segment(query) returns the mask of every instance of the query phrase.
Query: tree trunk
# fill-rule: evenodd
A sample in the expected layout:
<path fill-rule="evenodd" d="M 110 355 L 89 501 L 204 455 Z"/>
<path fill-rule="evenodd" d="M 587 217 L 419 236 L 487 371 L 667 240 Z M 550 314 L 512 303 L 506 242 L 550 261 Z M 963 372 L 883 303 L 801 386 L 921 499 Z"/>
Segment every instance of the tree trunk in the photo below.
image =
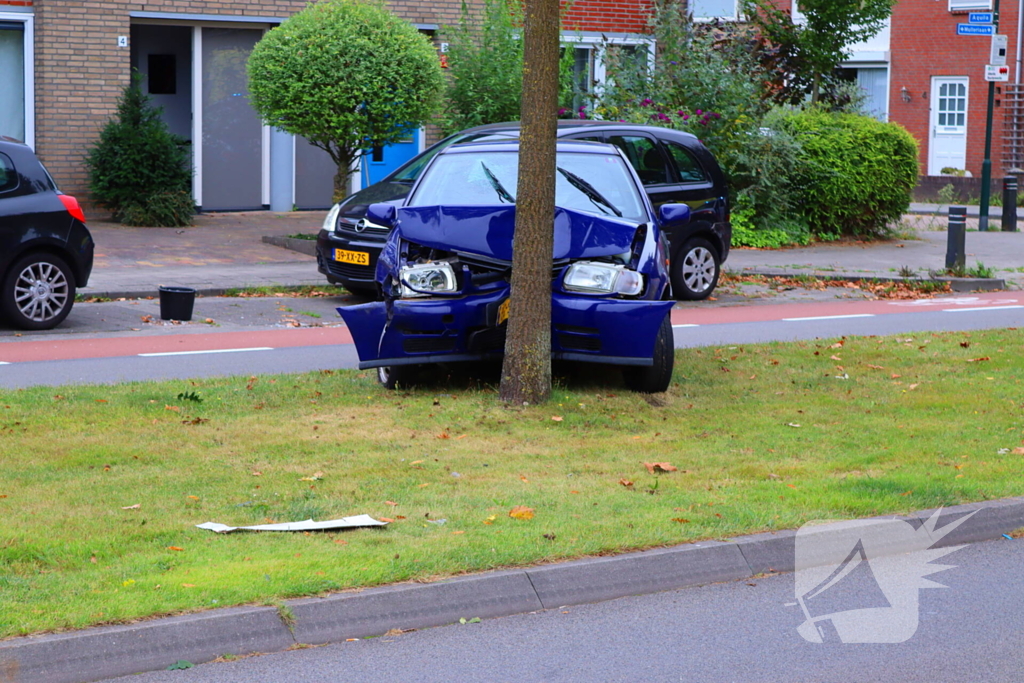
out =
<path fill-rule="evenodd" d="M 500 391 L 500 399 L 515 404 L 544 402 L 551 392 L 551 284 L 556 163 L 555 156 L 559 76 L 559 0 L 526 0 L 525 5 L 523 74 L 518 189 L 509 318 Z"/>
<path fill-rule="evenodd" d="M 332 201 L 337 204 L 348 196 L 349 180 L 352 172 L 351 167 L 351 161 L 338 165 L 337 170 L 333 182 L 333 192 Z"/>

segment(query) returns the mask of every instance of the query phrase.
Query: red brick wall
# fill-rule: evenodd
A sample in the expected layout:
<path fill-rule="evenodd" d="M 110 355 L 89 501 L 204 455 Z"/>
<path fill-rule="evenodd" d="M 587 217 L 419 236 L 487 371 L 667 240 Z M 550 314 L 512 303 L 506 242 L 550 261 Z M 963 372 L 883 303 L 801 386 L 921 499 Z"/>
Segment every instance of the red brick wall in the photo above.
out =
<path fill-rule="evenodd" d="M 927 174 L 932 76 L 969 76 L 967 131 L 967 170 L 976 176 L 980 176 L 983 157 L 988 84 L 984 79 L 984 66 L 988 61 L 991 40 L 987 37 L 956 36 L 956 24 L 967 22 L 966 12 L 949 13 L 945 0 L 899 0 L 892 17 L 891 40 L 890 119 L 903 125 L 919 140 L 921 153 L 919 159 L 922 174 Z M 1018 3 L 1004 0 L 1001 4 L 999 32 L 1009 36 L 1008 57 L 1012 81 L 1017 40 L 1016 32 Z M 997 83 L 996 106 L 993 111 L 992 169 L 995 176 L 1002 174 L 1002 86 Z M 900 97 L 904 86 L 911 95 L 910 103 L 904 103 Z"/>
<path fill-rule="evenodd" d="M 564 29 L 569 30 L 622 33 L 648 33 L 647 18 L 652 4 L 650 0 L 577 0 L 572 2 L 564 20 Z M 567 4 L 563 1 L 563 7 Z"/>

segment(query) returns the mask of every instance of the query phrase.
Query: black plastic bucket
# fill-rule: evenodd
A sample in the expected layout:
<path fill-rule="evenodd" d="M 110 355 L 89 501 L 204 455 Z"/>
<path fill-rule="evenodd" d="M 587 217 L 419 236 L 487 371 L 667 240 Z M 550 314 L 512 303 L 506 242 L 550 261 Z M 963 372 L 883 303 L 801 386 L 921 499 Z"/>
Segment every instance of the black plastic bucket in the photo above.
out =
<path fill-rule="evenodd" d="M 191 321 L 196 292 L 194 288 L 180 287 L 159 286 L 159 291 L 161 319 L 168 320 Z"/>

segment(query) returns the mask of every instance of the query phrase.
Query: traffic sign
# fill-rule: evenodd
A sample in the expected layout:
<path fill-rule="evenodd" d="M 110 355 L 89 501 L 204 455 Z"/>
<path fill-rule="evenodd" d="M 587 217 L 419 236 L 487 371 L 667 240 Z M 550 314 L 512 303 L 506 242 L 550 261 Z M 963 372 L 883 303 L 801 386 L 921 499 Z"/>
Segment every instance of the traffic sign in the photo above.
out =
<path fill-rule="evenodd" d="M 957 26 L 957 35 L 962 36 L 990 36 L 995 35 L 995 28 L 993 24 L 969 24 L 959 23 Z"/>
<path fill-rule="evenodd" d="M 990 82 L 1009 82 L 1009 67 L 1005 65 L 986 65 L 985 70 L 985 81 Z"/>
<path fill-rule="evenodd" d="M 968 15 L 968 22 L 972 24 L 990 24 L 994 23 L 994 12 L 970 12 Z"/>

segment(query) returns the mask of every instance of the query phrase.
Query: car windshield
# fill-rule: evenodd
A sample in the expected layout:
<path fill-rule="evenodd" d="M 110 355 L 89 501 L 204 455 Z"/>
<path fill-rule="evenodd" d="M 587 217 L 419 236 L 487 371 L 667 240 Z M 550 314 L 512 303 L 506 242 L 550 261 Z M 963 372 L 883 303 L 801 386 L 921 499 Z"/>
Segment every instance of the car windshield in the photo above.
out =
<path fill-rule="evenodd" d="M 439 157 L 423 178 L 410 204 L 419 206 L 440 205 L 467 206 L 513 204 L 517 193 L 518 153 L 510 152 L 452 153 Z M 639 223 L 648 220 L 642 197 L 622 159 L 610 154 L 578 153 L 564 152 L 557 155 L 556 192 L 556 205 L 563 208 L 613 217 Z"/>

